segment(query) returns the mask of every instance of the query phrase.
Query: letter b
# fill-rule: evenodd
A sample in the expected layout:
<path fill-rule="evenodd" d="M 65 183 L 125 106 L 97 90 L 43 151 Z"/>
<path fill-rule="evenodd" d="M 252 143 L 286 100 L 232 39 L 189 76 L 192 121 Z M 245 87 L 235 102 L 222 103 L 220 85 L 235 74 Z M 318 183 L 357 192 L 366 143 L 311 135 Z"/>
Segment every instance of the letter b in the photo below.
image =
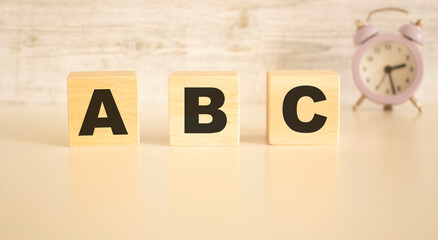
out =
<path fill-rule="evenodd" d="M 238 76 L 236 72 L 201 72 L 173 72 L 169 78 L 169 137 L 170 145 L 237 145 L 239 142 L 239 110 L 238 87 Z M 209 116 L 211 121 L 202 121 L 202 116 Z M 202 103 L 200 99 L 209 99 L 209 104 Z"/>
<path fill-rule="evenodd" d="M 185 133 L 214 133 L 222 131 L 225 127 L 227 122 L 227 118 L 224 112 L 218 108 L 222 107 L 225 101 L 225 97 L 222 91 L 216 88 L 185 88 L 185 102 L 184 106 L 185 112 Z M 207 114 L 212 117 L 212 121 L 209 123 L 199 123 L 199 114 Z M 210 104 L 200 106 L 199 101 L 200 97 L 208 97 L 210 100 Z"/>

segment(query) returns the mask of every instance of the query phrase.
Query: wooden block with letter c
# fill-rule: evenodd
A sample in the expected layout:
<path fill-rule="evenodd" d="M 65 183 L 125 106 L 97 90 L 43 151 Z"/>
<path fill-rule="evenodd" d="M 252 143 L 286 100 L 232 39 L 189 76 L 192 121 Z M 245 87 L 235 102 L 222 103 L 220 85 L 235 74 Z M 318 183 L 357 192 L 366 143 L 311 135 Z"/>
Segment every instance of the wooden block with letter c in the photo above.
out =
<path fill-rule="evenodd" d="M 193 71 L 191 72 L 175 72 L 170 75 L 169 80 L 169 141 L 170 145 L 239 145 L 239 80 L 237 72 L 233 71 Z"/>
<path fill-rule="evenodd" d="M 137 77 L 134 71 L 122 71 L 118 72 L 73 72 L 68 75 L 68 109 L 69 131 L 69 146 L 115 145 L 134 145 L 139 143 L 138 101 L 137 84 Z"/>
<path fill-rule="evenodd" d="M 292 145 L 337 144 L 339 137 L 339 75 L 333 71 L 325 70 L 277 70 L 275 71 L 268 71 L 267 76 L 267 138 L 269 144 Z"/>

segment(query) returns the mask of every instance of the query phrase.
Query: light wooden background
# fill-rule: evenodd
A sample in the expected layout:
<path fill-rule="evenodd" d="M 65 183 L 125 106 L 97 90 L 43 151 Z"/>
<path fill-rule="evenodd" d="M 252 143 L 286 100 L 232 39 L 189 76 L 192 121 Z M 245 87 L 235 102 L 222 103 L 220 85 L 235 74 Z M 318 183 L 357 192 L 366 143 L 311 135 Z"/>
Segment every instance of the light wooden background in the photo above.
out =
<path fill-rule="evenodd" d="M 21 103 L 65 103 L 67 99 L 66 92 L 66 76 L 72 71 L 105 70 L 135 70 L 139 77 L 139 97 L 141 102 L 167 102 L 167 77 L 173 70 L 236 70 L 240 73 L 242 102 L 265 102 L 265 81 L 267 69 L 331 69 L 341 73 L 341 102 L 354 102 L 359 95 L 352 80 L 350 67 L 353 54 L 356 49 L 351 40 L 355 30 L 354 22 L 358 18 L 364 19 L 369 11 L 375 8 L 389 6 L 403 7 L 411 11 L 415 19 L 424 18 L 427 44 L 421 48 L 425 59 L 425 79 L 416 96 L 423 102 L 438 101 L 438 0 L 363 1 L 327 0 L 149 0 L 0 0 L 0 102 Z M 394 31 L 407 22 L 405 16 L 397 14 L 377 15 L 373 20 L 385 30 Z"/>

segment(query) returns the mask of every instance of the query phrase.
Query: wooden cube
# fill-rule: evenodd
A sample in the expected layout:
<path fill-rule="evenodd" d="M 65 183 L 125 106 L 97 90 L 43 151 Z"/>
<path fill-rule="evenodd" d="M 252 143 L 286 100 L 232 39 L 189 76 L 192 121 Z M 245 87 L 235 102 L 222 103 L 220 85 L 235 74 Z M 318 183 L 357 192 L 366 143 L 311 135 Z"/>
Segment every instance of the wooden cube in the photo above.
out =
<path fill-rule="evenodd" d="M 322 144 L 337 144 L 339 132 L 339 75 L 332 71 L 324 70 L 278 70 L 276 71 L 268 71 L 267 76 L 267 138 L 269 144 L 279 144 L 288 145 L 301 144 L 305 145 Z"/>
<path fill-rule="evenodd" d="M 138 105 L 137 82 L 137 77 L 134 71 L 122 71 L 118 72 L 73 72 L 68 75 L 68 108 L 69 130 L 69 146 L 113 145 L 133 145 L 139 143 Z"/>
<path fill-rule="evenodd" d="M 170 75 L 169 80 L 169 139 L 170 145 L 239 145 L 239 80 L 237 72 L 233 71 L 195 71 L 193 72 L 175 72 Z"/>

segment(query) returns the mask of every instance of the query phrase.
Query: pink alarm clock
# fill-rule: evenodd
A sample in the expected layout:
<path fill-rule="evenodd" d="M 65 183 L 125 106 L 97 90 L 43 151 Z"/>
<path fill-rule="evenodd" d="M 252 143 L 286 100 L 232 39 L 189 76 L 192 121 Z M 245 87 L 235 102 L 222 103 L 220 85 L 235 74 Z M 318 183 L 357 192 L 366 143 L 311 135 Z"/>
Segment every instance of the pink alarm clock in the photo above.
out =
<path fill-rule="evenodd" d="M 385 8 L 372 11 L 369 14 L 365 24 L 358 20 L 356 24 L 358 28 L 354 36 L 354 44 L 359 47 L 354 57 L 352 69 L 354 81 L 356 85 L 363 94 L 353 107 L 354 111 L 361 104 L 365 97 L 377 103 L 383 104 L 386 110 L 392 109 L 392 105 L 401 103 L 409 99 L 417 108 L 421 113 L 421 107 L 413 96 L 414 93 L 420 84 L 423 76 L 423 60 L 421 54 L 416 44 L 425 44 L 425 35 L 421 28 L 423 23 L 421 19 L 414 23 L 408 11 L 397 8 Z M 385 11 L 397 11 L 406 13 L 411 23 L 402 26 L 399 30 L 400 34 L 388 33 L 380 33 L 379 28 L 376 26 L 368 23 L 372 15 L 375 13 Z"/>

